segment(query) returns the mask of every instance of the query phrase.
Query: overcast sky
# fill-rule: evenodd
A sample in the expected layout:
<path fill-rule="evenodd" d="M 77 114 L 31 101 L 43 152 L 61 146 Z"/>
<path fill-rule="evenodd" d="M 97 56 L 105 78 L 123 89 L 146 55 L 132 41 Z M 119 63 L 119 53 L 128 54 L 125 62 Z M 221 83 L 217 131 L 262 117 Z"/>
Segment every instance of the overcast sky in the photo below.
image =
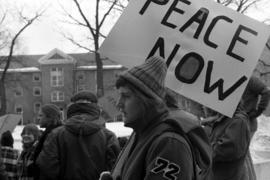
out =
<path fill-rule="evenodd" d="M 62 26 L 62 24 L 58 21 L 60 16 L 58 6 L 57 0 L 0 0 L 1 4 L 4 2 L 7 2 L 11 4 L 15 4 L 18 6 L 23 6 L 25 10 L 28 8 L 33 9 L 37 9 L 41 3 L 43 7 L 48 7 L 48 8 L 44 16 L 39 21 L 34 24 L 22 34 L 23 46 L 22 50 L 23 54 L 45 54 L 55 48 L 58 48 L 67 53 L 87 52 L 81 49 L 67 41 L 59 32 L 59 25 Z M 256 10 L 255 8 L 247 14 L 249 16 L 260 21 L 264 20 L 268 18 L 270 19 L 270 4 L 269 0 L 262 0 L 265 2 L 263 6 L 259 6 Z M 67 5 L 72 2 L 70 0 L 58 0 L 63 2 Z M 108 31 L 113 25 L 107 27 Z M 94 0 L 88 0 L 88 2 L 94 2 Z M 73 32 L 78 32 L 74 28 Z"/>

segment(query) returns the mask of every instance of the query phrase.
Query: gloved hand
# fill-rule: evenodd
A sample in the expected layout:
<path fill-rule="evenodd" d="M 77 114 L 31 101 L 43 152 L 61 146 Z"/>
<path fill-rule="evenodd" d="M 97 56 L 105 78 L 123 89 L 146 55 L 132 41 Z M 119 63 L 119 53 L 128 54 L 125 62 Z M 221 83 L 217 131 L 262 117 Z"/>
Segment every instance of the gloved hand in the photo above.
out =
<path fill-rule="evenodd" d="M 109 171 L 105 171 L 101 173 L 99 179 L 100 180 L 113 180 L 113 179 L 110 172 Z"/>
<path fill-rule="evenodd" d="M 263 111 L 264 110 L 259 109 L 257 110 L 253 109 L 255 110 L 251 110 L 248 114 L 250 119 L 254 119 L 261 115 Z"/>

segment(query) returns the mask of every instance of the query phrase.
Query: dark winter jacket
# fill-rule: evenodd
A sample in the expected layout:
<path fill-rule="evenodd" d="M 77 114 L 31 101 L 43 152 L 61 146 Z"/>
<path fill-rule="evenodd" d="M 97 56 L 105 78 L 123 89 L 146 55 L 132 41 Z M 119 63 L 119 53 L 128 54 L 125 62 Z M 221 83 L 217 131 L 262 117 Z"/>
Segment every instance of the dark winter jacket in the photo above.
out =
<path fill-rule="evenodd" d="M 257 115 L 260 115 L 266 108 L 268 104 L 270 97 L 270 91 L 267 87 L 261 80 L 254 76 L 252 76 L 249 81 L 247 86 L 243 94 L 243 103 L 244 107 L 248 114 L 253 112 L 257 112 Z"/>
<path fill-rule="evenodd" d="M 186 111 L 176 108 L 170 108 L 170 115 L 166 121 L 168 123 L 172 126 L 174 130 L 179 130 L 183 131 L 185 137 L 189 143 L 190 146 L 193 152 L 193 160 L 196 172 L 196 176 L 195 180 L 209 180 L 212 176 L 212 149 L 209 138 L 205 131 L 201 125 L 199 119 L 194 115 Z"/>
<path fill-rule="evenodd" d="M 150 122 L 140 135 L 133 133 L 127 144 L 125 148 L 121 153 L 114 169 L 112 173 L 113 178 L 119 180 L 155 180 L 172 179 L 179 180 L 177 179 L 192 180 L 194 177 L 194 173 L 192 157 L 192 153 L 188 143 L 180 134 L 169 130 L 170 128 L 164 120 L 168 117 L 168 113 L 161 114 L 151 114 L 152 120 L 148 121 Z M 172 120 L 177 124 L 179 123 L 175 120 Z"/>
<path fill-rule="evenodd" d="M 120 148 L 120 144 L 115 133 L 106 128 L 104 128 L 104 132 L 106 135 L 106 169 L 110 171 L 113 167 L 119 154 L 121 150 Z"/>
<path fill-rule="evenodd" d="M 213 151 L 213 173 L 214 177 L 213 180 L 244 180 L 248 179 L 244 163 L 247 156 L 248 151 L 250 142 L 250 132 L 248 122 L 248 117 L 246 113 L 238 108 L 234 114 L 233 118 L 222 116 L 218 119 L 217 119 L 213 125 L 211 134 L 210 135 L 210 140 L 212 145 Z"/>
<path fill-rule="evenodd" d="M 67 119 L 64 125 L 53 130 L 49 135 L 47 139 L 44 144 L 44 147 L 39 156 L 36 163 L 40 166 L 41 179 L 46 179 L 81 180 L 86 179 L 97 180 L 101 172 L 107 170 L 106 165 L 106 152 L 107 142 L 106 135 L 103 122 L 98 119 L 97 116 L 92 116 L 88 114 L 80 114 L 69 117 L 71 118 Z"/>
<path fill-rule="evenodd" d="M 254 133 L 257 129 L 258 123 L 257 125 L 257 120 L 256 118 L 261 115 L 263 111 L 267 108 L 270 97 L 270 91 L 268 88 L 261 80 L 254 76 L 252 76 L 249 81 L 245 90 L 242 96 L 243 102 L 243 106 L 249 116 L 250 120 L 249 122 L 250 124 L 251 132 Z"/>
<path fill-rule="evenodd" d="M 42 134 L 36 146 L 33 156 L 33 163 L 29 168 L 31 174 L 33 174 L 34 178 L 34 180 L 39 180 L 40 172 L 40 171 L 36 163 L 37 157 L 38 157 L 40 153 L 43 148 L 44 143 L 47 138 L 48 134 L 54 129 L 62 125 L 60 124 L 55 124 L 57 125 L 53 125 L 47 128 L 46 128 L 44 132 L 42 132 Z"/>
<path fill-rule="evenodd" d="M 32 145 L 27 148 L 24 148 L 19 157 L 17 163 L 18 171 L 17 169 L 18 175 L 18 179 L 21 180 L 32 180 L 34 179 L 34 175 L 31 170 L 32 170 L 34 156 L 34 152 L 37 144 L 37 141 L 32 144 Z"/>

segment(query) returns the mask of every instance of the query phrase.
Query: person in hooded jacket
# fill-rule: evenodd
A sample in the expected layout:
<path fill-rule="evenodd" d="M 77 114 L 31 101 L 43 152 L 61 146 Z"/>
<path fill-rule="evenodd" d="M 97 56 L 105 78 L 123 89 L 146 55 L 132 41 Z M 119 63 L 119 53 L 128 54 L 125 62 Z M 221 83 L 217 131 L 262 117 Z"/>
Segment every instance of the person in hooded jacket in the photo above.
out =
<path fill-rule="evenodd" d="M 249 126 L 249 118 L 242 106 L 242 102 L 240 102 L 232 118 L 223 115 L 208 108 L 206 108 L 208 113 L 208 118 L 202 121 L 202 124 L 210 127 L 209 130 L 210 141 L 212 145 L 213 153 L 213 164 L 212 168 L 213 174 L 213 180 L 257 180 L 254 172 L 250 171 L 251 169 L 246 166 L 245 162 L 248 157 L 251 134 Z"/>
<path fill-rule="evenodd" d="M 105 121 L 101 116 L 101 113 L 100 116 L 100 123 L 103 125 L 104 129 L 103 129 L 106 136 L 107 143 L 106 144 L 106 168 L 107 170 L 111 170 L 114 165 L 118 155 L 120 152 L 120 144 L 115 133 L 110 130 L 106 128 Z M 98 98 L 92 92 L 85 90 L 86 91 L 81 91 L 75 94 L 70 100 L 72 103 L 85 102 L 90 102 L 98 106 Z M 102 111 L 100 107 L 100 112 Z"/>
<path fill-rule="evenodd" d="M 94 180 L 98 179 L 99 175 L 102 171 L 107 170 L 106 163 L 106 142 L 107 144 L 106 134 L 104 130 L 104 122 L 99 119 L 100 114 L 100 110 L 97 104 L 88 99 L 79 99 L 72 102 L 67 109 L 67 118 L 64 122 L 64 125 L 55 129 L 48 135 L 43 148 L 37 159 L 37 163 L 40 169 L 40 179 L 71 180 Z"/>
<path fill-rule="evenodd" d="M 179 133 L 169 130 L 171 127 L 167 125 L 166 120 L 169 115 L 169 112 L 164 102 L 166 92 L 164 84 L 167 68 L 165 60 L 159 57 L 151 57 L 142 64 L 134 67 L 120 74 L 116 82 L 116 86 L 119 94 L 118 106 L 124 118 L 124 125 L 130 127 L 134 130 L 125 147 L 121 152 L 114 168 L 111 172 L 103 172 L 100 177 L 101 180 L 109 179 L 118 180 L 164 180 L 169 179 L 180 180 L 193 180 L 194 176 L 192 153 L 188 143 Z"/>

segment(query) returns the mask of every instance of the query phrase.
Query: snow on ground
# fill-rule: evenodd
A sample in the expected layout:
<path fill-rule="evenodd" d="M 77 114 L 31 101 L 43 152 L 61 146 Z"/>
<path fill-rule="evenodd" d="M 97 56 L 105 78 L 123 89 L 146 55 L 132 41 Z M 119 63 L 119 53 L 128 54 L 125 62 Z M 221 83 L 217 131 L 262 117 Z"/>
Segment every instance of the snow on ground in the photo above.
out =
<path fill-rule="evenodd" d="M 255 162 L 259 162 L 263 161 L 270 160 L 270 117 L 260 116 L 258 122 L 258 130 L 255 134 L 250 145 L 250 149 L 252 157 L 254 161 Z M 130 128 L 124 127 L 124 126 L 123 122 L 114 122 L 110 123 L 106 123 L 106 127 L 112 131 L 118 136 L 116 137 L 124 137 L 128 136 L 132 133 L 132 129 Z M 14 148 L 21 150 L 22 149 L 21 138 L 20 134 L 21 134 L 23 127 L 24 126 L 16 126 L 16 127 L 13 133 L 14 141 Z"/>
<path fill-rule="evenodd" d="M 260 161 L 270 160 L 270 117 L 267 117 L 263 115 L 258 118 L 258 129 L 253 138 L 250 145 L 250 149 L 252 157 L 255 162 L 257 161 L 261 162 Z"/>
<path fill-rule="evenodd" d="M 107 128 L 115 133 L 117 137 L 125 137 L 129 136 L 132 132 L 132 129 L 127 127 L 124 127 L 124 123 L 122 122 L 113 122 L 109 123 L 106 123 L 106 126 Z M 17 125 L 12 134 L 14 139 L 14 148 L 17 149 L 22 150 L 21 135 L 22 129 L 23 131 L 23 126 L 19 125 Z"/>

